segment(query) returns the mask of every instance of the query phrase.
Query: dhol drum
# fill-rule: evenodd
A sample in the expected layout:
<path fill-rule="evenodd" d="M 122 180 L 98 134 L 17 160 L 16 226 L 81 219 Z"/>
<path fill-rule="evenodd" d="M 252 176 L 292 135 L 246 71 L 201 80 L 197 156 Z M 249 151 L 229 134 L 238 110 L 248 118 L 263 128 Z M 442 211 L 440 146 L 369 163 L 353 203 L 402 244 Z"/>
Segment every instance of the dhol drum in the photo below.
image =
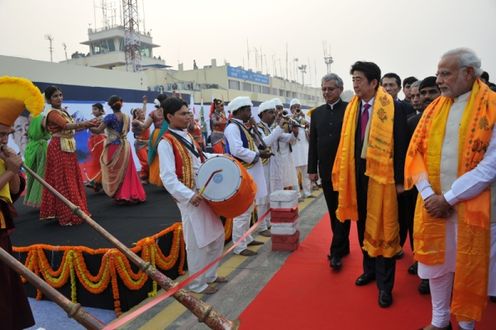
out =
<path fill-rule="evenodd" d="M 256 185 L 252 177 L 242 165 L 236 159 L 222 155 L 209 158 L 199 168 L 196 180 L 196 187 L 201 191 L 209 179 L 211 178 L 202 194 L 204 198 L 213 210 L 215 214 L 228 218 L 232 218 L 240 215 L 247 210 L 249 206 L 253 203 L 256 193 Z M 213 174 L 215 172 L 220 170 L 220 172 Z"/>

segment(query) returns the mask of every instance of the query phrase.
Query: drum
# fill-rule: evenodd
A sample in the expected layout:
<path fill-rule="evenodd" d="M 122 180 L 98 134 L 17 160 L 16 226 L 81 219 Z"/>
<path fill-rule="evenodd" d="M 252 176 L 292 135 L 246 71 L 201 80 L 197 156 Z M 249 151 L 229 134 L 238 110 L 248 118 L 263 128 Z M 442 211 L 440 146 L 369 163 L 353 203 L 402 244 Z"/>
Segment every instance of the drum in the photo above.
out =
<path fill-rule="evenodd" d="M 252 177 L 242 165 L 236 160 L 230 157 L 220 155 L 209 158 L 199 168 L 196 180 L 196 187 L 201 191 L 206 183 L 214 172 L 218 170 L 222 170 L 221 172 L 214 174 L 207 186 L 202 195 L 214 212 L 215 214 L 228 218 L 232 218 L 243 214 L 253 203 L 256 193 L 256 185 Z"/>

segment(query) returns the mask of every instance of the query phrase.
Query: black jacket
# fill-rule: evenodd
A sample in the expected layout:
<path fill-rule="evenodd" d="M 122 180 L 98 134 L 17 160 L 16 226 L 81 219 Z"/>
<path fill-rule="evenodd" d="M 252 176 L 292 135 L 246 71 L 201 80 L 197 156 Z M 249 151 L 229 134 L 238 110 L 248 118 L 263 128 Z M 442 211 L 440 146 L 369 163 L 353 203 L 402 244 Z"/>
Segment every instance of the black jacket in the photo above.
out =
<path fill-rule="evenodd" d="M 331 173 L 340 139 L 342 124 L 345 111 L 348 103 L 341 100 L 334 105 L 333 109 L 327 104 L 322 105 L 315 109 L 311 116 L 309 145 L 308 164 L 308 173 L 317 173 L 317 169 L 320 176 L 324 181 L 331 181 Z"/>

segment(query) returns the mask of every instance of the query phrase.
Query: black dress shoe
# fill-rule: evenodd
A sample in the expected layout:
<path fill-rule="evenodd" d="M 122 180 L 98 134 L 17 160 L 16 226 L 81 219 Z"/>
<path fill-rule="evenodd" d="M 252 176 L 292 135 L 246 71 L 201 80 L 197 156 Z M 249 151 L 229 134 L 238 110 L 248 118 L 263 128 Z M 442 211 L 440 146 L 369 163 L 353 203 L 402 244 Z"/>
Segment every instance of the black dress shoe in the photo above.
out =
<path fill-rule="evenodd" d="M 491 302 L 496 303 L 496 296 L 491 296 L 489 297 Z"/>
<path fill-rule="evenodd" d="M 340 257 L 334 256 L 330 258 L 329 262 L 330 266 L 333 270 L 338 271 L 340 270 L 342 266 L 342 262 Z"/>
<path fill-rule="evenodd" d="M 411 265 L 408 269 L 408 273 L 412 275 L 416 275 L 417 274 L 418 264 L 416 261 L 415 263 Z"/>
<path fill-rule="evenodd" d="M 385 308 L 389 307 L 393 302 L 393 300 L 392 293 L 384 290 L 380 290 L 379 292 L 378 303 L 380 307 Z"/>
<path fill-rule="evenodd" d="M 401 250 L 393 257 L 397 260 L 399 260 L 403 258 L 404 254 L 403 250 Z"/>
<path fill-rule="evenodd" d="M 375 280 L 375 274 L 365 273 L 364 273 L 358 277 L 355 283 L 358 286 L 363 286 Z"/>
<path fill-rule="evenodd" d="M 425 295 L 430 294 L 430 290 L 429 281 L 428 279 L 421 279 L 421 281 L 418 287 L 418 289 L 419 293 Z"/>

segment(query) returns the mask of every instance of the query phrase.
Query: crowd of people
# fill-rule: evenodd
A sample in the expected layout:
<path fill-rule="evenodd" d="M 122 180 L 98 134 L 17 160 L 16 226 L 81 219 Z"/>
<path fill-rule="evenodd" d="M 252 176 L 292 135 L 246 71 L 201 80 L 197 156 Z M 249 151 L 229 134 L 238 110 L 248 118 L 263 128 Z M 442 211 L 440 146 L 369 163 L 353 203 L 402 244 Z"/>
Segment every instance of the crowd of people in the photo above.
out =
<path fill-rule="evenodd" d="M 233 241 L 238 242 L 233 251 L 238 255 L 248 257 L 258 254 L 250 246 L 264 244 L 247 233 L 254 215 L 260 217 L 267 214 L 270 193 L 281 190 L 295 190 L 300 201 L 311 197 L 314 187 L 322 187 L 331 221 L 332 238 L 328 258 L 329 266 L 339 273 L 350 250 L 349 235 L 352 221 L 356 222 L 358 240 L 362 251 L 362 270 L 354 285 L 362 286 L 375 282 L 378 289 L 378 305 L 385 308 L 392 305 L 397 259 L 402 258 L 404 244 L 410 244 L 415 260 L 407 271 L 420 277 L 418 292 L 432 295 L 432 321 L 426 330 L 451 329 L 450 315 L 456 315 L 460 329 L 473 329 L 476 320 L 480 320 L 489 298 L 496 296 L 496 148 L 496 95 L 481 69 L 481 61 L 471 49 L 458 48 L 441 55 L 436 74 L 419 80 L 412 76 L 403 80 L 395 73 L 382 74 L 379 66 L 373 62 L 359 61 L 352 64 L 350 72 L 355 94 L 349 102 L 342 100 L 343 79 L 334 73 L 324 75 L 321 86 L 325 104 L 306 112 L 298 99 L 291 99 L 287 111 L 279 98 L 260 103 L 256 112 L 250 97 L 242 96 L 230 100 L 227 113 L 222 100 L 214 98 L 210 112 L 211 136 L 205 137 L 205 129 L 195 118 L 182 99 L 161 94 L 154 101 L 154 110 L 146 117 L 147 98 L 143 98 L 143 108 L 131 109 L 131 117 L 122 112 L 123 99 L 112 95 L 107 103 L 113 113 L 105 115 L 102 103 L 92 105 L 93 120 L 75 121 L 63 105 L 63 93 L 57 86 L 50 86 L 43 92 L 48 106 L 43 113 L 32 113 L 25 154 L 25 163 L 71 201 L 89 215 L 84 182 L 97 191 L 102 190 L 118 204 L 134 204 L 147 200 L 143 185 L 149 183 L 165 188 L 177 203 L 181 215 L 189 272 L 195 273 L 220 256 L 224 246 L 224 230 L 218 214 L 214 213 L 194 181 L 202 163 L 216 155 L 228 155 L 247 171 L 255 183 L 254 200 L 245 211 L 233 218 Z M 12 226 L 10 206 L 23 189 L 23 177 L 19 175 L 22 160 L 6 144 L 19 113 L 0 121 L 1 152 L 0 157 L 1 246 L 11 252 L 8 231 Z M 24 204 L 40 208 L 40 220 L 56 219 L 63 227 L 83 222 L 28 174 Z M 189 284 L 189 290 L 210 295 L 219 290 L 212 283 L 224 283 L 227 279 L 217 275 L 215 266 Z M 90 130 L 88 143 L 91 158 L 83 176 L 76 155 L 75 131 Z M 137 173 L 127 133 L 131 130 L 135 138 L 135 151 L 142 169 Z M 271 237 L 269 215 L 258 226 L 258 235 Z M 26 98 L 14 100 L 24 109 L 32 107 Z M 13 108 L 12 103 L 0 103 L 0 110 Z M 5 271 L 0 276 L 18 277 Z M 399 99 L 401 89 L 406 97 Z"/>

